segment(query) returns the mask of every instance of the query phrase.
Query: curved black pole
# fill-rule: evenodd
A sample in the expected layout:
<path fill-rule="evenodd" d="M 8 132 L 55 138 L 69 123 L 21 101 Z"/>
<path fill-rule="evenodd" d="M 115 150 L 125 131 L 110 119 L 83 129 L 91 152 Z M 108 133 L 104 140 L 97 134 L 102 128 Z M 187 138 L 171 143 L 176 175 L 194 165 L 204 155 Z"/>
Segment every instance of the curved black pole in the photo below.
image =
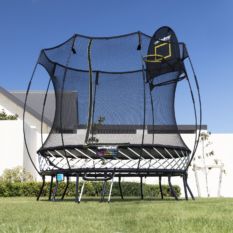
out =
<path fill-rule="evenodd" d="M 196 145 L 195 151 L 196 152 L 199 142 L 200 138 L 201 131 L 202 121 L 202 108 L 201 97 L 199 85 L 197 77 L 192 63 L 190 56 L 188 56 L 189 62 L 190 63 L 194 78 L 198 94 L 199 108 L 200 106 L 199 113 L 199 132 Z M 194 153 L 191 157 L 190 161 L 187 167 L 189 166 L 195 154 L 196 153 Z M 186 50 L 187 52 L 187 47 Z"/>
<path fill-rule="evenodd" d="M 195 140 L 192 153 L 191 157 L 186 167 L 186 171 L 188 169 L 189 165 L 191 162 L 193 157 L 194 157 L 197 147 L 199 141 L 198 140 L 198 126 L 197 113 L 195 100 L 191 84 L 189 79 L 187 75 L 187 79 L 190 92 L 192 99 L 194 111 L 195 123 L 195 130 L 196 128 L 195 132 L 196 130 L 195 135 Z"/>
<path fill-rule="evenodd" d="M 24 105 L 23 112 L 23 128 L 24 142 L 26 149 L 27 153 L 32 164 L 34 168 L 41 177 L 41 174 L 39 170 L 37 168 L 33 160 L 29 151 L 29 150 L 26 137 L 25 122 L 25 117 L 27 102 L 27 100 L 29 92 L 33 78 L 38 64 L 38 62 L 37 62 L 34 68 L 28 85 L 26 93 Z"/>
<path fill-rule="evenodd" d="M 43 103 L 42 113 L 41 120 L 41 145 L 43 145 L 43 127 L 44 113 L 46 103 L 47 99 L 47 96 L 49 88 L 51 82 L 51 78 L 50 78 L 47 86 L 45 95 Z"/>
<path fill-rule="evenodd" d="M 191 156 L 191 157 L 188 162 L 185 169 L 186 173 L 190 165 L 195 154 L 199 143 L 201 127 L 201 122 L 202 124 L 201 118 L 202 112 L 201 107 L 201 103 L 199 99 L 200 113 L 199 126 L 198 123 L 197 110 L 192 86 L 188 76 L 188 74 L 184 66 L 184 71 L 188 84 L 192 100 L 193 104 L 194 113 L 195 121 L 195 138 L 194 142 L 193 149 Z M 197 95 L 199 96 L 198 98 L 200 99 L 200 93 Z M 199 133 L 198 131 L 199 128 Z M 198 91 L 199 93 L 199 90 Z"/>
<path fill-rule="evenodd" d="M 60 109 L 60 122 L 61 138 L 63 149 L 65 145 L 64 141 L 63 130 L 63 121 L 62 123 L 63 114 L 62 116 L 63 110 L 63 98 L 65 82 L 67 77 L 67 68 L 69 64 L 72 52 L 73 52 L 75 40 L 76 38 L 76 36 L 73 36 L 73 40 L 72 45 L 70 49 L 70 52 L 67 58 L 66 65 L 63 77 L 62 86 L 61 94 Z M 65 156 L 69 169 L 71 169 L 71 168 L 67 155 L 66 150 L 64 150 Z"/>

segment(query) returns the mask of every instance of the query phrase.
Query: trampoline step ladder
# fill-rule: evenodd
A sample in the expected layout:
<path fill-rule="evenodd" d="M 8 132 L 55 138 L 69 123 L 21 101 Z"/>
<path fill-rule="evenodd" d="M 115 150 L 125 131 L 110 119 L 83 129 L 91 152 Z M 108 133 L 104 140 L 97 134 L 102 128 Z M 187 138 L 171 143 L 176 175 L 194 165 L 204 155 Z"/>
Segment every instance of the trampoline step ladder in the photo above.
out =
<path fill-rule="evenodd" d="M 83 178 L 83 181 L 80 193 L 79 195 L 78 190 L 78 184 L 79 182 L 77 177 L 76 182 L 76 202 L 80 203 L 83 193 L 86 181 L 94 181 L 92 182 L 102 181 L 103 183 L 101 193 L 100 202 L 103 202 L 106 194 L 107 192 L 107 181 L 111 181 L 108 196 L 108 204 L 111 200 L 112 188 L 113 188 L 114 180 L 115 173 L 113 172 L 114 173 L 109 173 L 102 175 L 104 176 L 98 176 L 97 178 L 96 174 L 90 174 L 86 173 L 82 178 Z"/>

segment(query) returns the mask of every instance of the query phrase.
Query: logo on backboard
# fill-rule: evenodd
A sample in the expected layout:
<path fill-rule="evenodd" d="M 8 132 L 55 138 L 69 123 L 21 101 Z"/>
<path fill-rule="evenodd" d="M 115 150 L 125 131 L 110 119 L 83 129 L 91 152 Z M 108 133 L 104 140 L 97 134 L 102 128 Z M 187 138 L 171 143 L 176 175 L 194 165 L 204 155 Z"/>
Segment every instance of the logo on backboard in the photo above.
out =
<path fill-rule="evenodd" d="M 161 62 L 172 56 L 171 47 L 171 43 L 170 41 L 171 35 L 169 35 L 167 36 L 155 41 L 154 44 L 154 53 L 146 56 L 144 61 L 146 62 L 157 63 Z"/>

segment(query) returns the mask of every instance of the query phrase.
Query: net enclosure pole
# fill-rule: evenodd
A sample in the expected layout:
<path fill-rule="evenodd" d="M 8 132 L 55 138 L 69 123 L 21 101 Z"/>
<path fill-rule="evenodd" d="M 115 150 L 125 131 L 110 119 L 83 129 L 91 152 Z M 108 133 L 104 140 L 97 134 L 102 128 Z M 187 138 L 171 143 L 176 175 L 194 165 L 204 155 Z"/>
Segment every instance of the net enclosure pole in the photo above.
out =
<path fill-rule="evenodd" d="M 45 107 L 47 99 L 47 96 L 49 89 L 51 81 L 51 78 L 50 78 L 47 86 L 44 98 L 42 110 L 41 121 L 41 145 L 43 146 L 44 141 L 43 138 L 43 127 L 44 115 Z"/>
<path fill-rule="evenodd" d="M 25 121 L 25 117 L 27 102 L 29 91 L 31 87 L 32 81 L 37 68 L 38 62 L 38 60 L 35 65 L 29 82 L 26 93 L 23 109 L 23 128 L 24 142 L 27 153 L 32 164 L 37 173 L 41 176 L 41 173 L 37 168 L 31 156 L 28 145 L 26 137 Z"/>
<path fill-rule="evenodd" d="M 85 138 L 85 142 L 87 145 L 88 141 L 88 140 L 91 128 L 92 115 L 93 107 L 93 93 L 91 92 L 93 92 L 92 88 L 93 90 L 92 83 L 92 73 L 91 56 L 91 51 L 92 39 L 89 40 L 88 49 L 88 58 L 89 74 L 89 110 L 88 115 L 87 130 Z"/>
<path fill-rule="evenodd" d="M 142 65 L 142 71 L 143 87 L 143 130 L 142 137 L 141 146 L 140 157 L 138 163 L 138 169 L 140 168 L 140 164 L 143 151 L 142 146 L 143 148 L 144 143 L 145 133 L 146 117 L 146 91 L 145 82 L 146 84 L 145 71 L 143 63 Z M 141 47 L 141 43 L 139 43 L 140 45 L 140 49 Z M 138 37 L 141 38 L 141 36 Z M 140 38 L 139 42 L 141 40 Z"/>
<path fill-rule="evenodd" d="M 186 51 L 188 60 L 191 67 L 191 70 L 193 75 L 196 88 L 197 92 L 199 108 L 199 113 L 197 117 L 197 109 L 195 101 L 193 89 L 189 78 L 188 73 L 184 65 L 184 72 L 187 80 L 193 104 L 194 113 L 195 121 L 195 126 L 196 130 L 195 137 L 195 141 L 193 149 L 190 160 L 188 162 L 186 167 L 186 171 L 187 171 L 195 155 L 200 139 L 201 130 L 202 122 L 202 107 L 201 98 L 200 89 L 196 73 L 193 66 L 191 58 L 188 52 L 188 50 L 184 42 L 183 44 L 182 42 L 184 51 Z M 198 120 L 198 116 L 199 118 L 199 123 Z"/>
<path fill-rule="evenodd" d="M 61 96 L 60 113 L 60 122 L 61 138 L 63 148 L 65 147 L 63 131 L 63 101 L 64 89 L 67 76 L 67 72 L 68 66 L 71 58 L 72 52 L 73 54 L 74 44 L 76 39 L 76 35 L 74 35 L 72 39 L 73 39 L 67 59 L 63 77 L 62 82 Z M 66 161 L 69 168 L 70 170 L 71 168 L 67 155 L 66 150 L 64 150 Z"/>

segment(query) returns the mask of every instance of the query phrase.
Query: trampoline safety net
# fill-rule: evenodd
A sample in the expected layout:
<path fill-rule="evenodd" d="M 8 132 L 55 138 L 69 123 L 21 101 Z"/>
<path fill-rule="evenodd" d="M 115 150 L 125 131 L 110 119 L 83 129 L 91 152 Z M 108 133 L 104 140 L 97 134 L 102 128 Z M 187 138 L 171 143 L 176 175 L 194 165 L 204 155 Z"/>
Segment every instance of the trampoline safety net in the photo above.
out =
<path fill-rule="evenodd" d="M 76 171 L 83 175 L 87 172 L 115 171 L 117 175 L 126 176 L 136 175 L 141 172 L 154 175 L 158 172 L 167 172 L 173 174 L 186 171 L 193 155 L 182 139 L 176 123 L 174 102 L 177 83 L 183 80 L 190 81 L 185 67 L 184 60 L 189 57 L 185 44 L 178 42 L 175 34 L 170 27 L 162 27 L 156 31 L 152 37 L 140 32 L 133 33 L 121 36 L 101 38 L 89 37 L 76 34 L 61 45 L 41 51 L 37 65 L 43 66 L 50 76 L 48 86 L 53 86 L 56 100 L 54 118 L 49 126 L 50 133 L 38 152 L 39 157 L 40 173 Z M 44 124 L 44 110 L 49 101 L 47 100 L 49 87 L 45 92 L 42 111 L 41 124 Z M 24 109 L 27 111 L 27 97 Z M 196 128 L 198 132 L 198 123 L 196 118 Z M 194 149 L 198 140 L 197 134 Z"/>

